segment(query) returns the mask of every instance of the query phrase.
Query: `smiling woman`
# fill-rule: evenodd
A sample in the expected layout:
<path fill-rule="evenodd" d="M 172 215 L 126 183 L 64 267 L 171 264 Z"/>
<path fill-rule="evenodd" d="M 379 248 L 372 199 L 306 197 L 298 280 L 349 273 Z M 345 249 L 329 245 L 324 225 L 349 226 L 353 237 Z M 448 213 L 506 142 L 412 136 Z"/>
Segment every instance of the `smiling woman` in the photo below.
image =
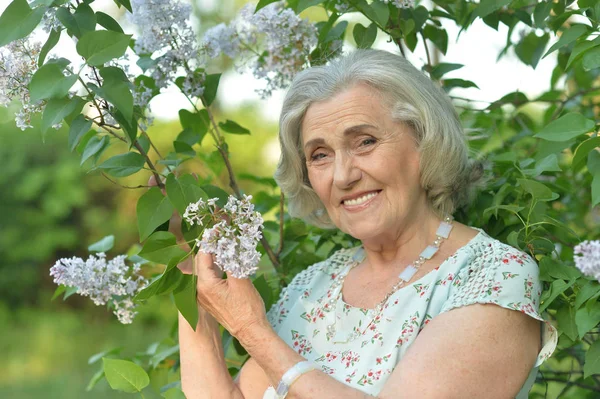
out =
<path fill-rule="evenodd" d="M 452 212 L 468 202 L 470 189 L 482 175 L 481 165 L 470 161 L 460 122 L 447 95 L 400 56 L 376 50 L 359 50 L 323 66 L 310 68 L 296 77 L 285 99 L 280 122 L 281 159 L 275 177 L 289 199 L 289 213 L 323 227 L 335 227 L 361 241 L 361 246 L 344 250 L 296 275 L 264 319 L 258 298 L 248 282 L 228 279 L 226 296 L 215 282 L 221 278 L 211 272 L 212 260 L 200 254 L 197 259 L 200 304 L 240 340 L 251 356 L 231 386 L 223 369 L 206 376 L 221 377 L 231 397 L 258 398 L 293 398 L 362 398 L 371 395 L 381 398 L 525 398 L 534 381 L 539 365 L 555 350 L 557 331 L 538 314 L 541 287 L 538 266 L 531 257 L 488 236 L 484 231 L 453 221 Z M 182 351 L 182 379 L 185 392 L 194 397 L 193 350 Z M 180 331 L 182 346 L 195 346 L 191 331 Z M 203 327 L 209 328 L 214 321 L 206 320 Z"/>

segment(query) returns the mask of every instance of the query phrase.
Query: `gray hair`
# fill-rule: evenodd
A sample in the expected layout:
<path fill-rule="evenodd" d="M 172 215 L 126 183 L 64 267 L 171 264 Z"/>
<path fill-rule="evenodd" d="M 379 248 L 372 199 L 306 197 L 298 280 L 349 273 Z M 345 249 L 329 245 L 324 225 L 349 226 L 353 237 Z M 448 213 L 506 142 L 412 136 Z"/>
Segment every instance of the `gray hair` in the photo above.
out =
<path fill-rule="evenodd" d="M 474 183 L 481 178 L 483 170 L 480 163 L 469 160 L 467 147 L 462 126 L 450 99 L 441 88 L 419 71 L 401 56 L 379 50 L 356 50 L 332 61 L 327 65 L 311 67 L 299 73 L 292 82 L 284 101 L 280 118 L 280 134 L 281 157 L 275 173 L 275 179 L 288 199 L 288 209 L 291 216 L 301 218 L 314 225 L 327 228 L 334 227 L 322 203 L 310 185 L 302 145 L 301 128 L 304 115 L 311 104 L 329 99 L 344 90 L 360 83 L 367 84 L 379 91 L 390 107 L 392 118 L 407 124 L 413 129 L 420 154 L 420 180 L 432 209 L 440 216 L 453 213 L 459 207 L 468 203 L 470 190 Z"/>

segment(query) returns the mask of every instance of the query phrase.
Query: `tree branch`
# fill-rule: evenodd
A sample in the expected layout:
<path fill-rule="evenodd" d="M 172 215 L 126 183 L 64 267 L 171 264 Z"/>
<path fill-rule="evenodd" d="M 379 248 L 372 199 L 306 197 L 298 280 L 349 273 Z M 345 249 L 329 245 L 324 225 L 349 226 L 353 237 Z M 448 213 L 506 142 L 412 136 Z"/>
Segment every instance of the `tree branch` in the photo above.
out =
<path fill-rule="evenodd" d="M 279 221 L 279 234 L 280 232 L 279 245 L 276 254 L 276 255 L 278 259 L 283 250 L 284 246 L 284 207 L 285 197 L 283 191 L 280 194 L 280 198 Z"/>
<path fill-rule="evenodd" d="M 209 117 L 215 136 L 217 142 L 216 145 L 219 152 L 224 162 L 228 172 L 229 180 L 229 184 L 234 193 L 237 198 L 242 198 L 242 193 L 237 183 L 233 169 L 226 150 L 222 145 L 223 139 L 218 126 L 216 123 L 213 115 L 209 108 L 205 107 Z M 260 241 L 271 262 L 276 269 L 279 268 L 280 264 L 277 255 L 276 255 L 265 237 L 263 236 Z M 206 104 L 205 100 L 202 99 L 203 103 Z"/>

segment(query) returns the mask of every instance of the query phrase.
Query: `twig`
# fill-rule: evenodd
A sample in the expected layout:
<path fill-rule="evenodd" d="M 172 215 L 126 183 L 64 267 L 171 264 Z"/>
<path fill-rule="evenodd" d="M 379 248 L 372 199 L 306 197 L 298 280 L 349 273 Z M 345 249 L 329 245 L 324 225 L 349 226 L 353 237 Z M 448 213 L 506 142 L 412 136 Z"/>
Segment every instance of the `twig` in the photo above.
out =
<path fill-rule="evenodd" d="M 276 255 L 278 259 L 283 250 L 284 246 L 284 207 L 285 197 L 283 192 L 282 190 L 280 195 L 279 224 L 279 234 L 280 232 L 279 245 L 276 254 Z"/>
<path fill-rule="evenodd" d="M 88 88 L 86 84 L 81 77 L 78 77 L 79 82 L 80 81 L 84 88 L 88 93 L 91 97 L 94 104 L 99 114 L 100 120 L 102 124 L 106 124 L 105 123 L 102 111 L 93 94 Z"/>
<path fill-rule="evenodd" d="M 108 177 L 108 176 L 106 173 L 102 172 L 101 173 L 103 176 L 104 177 L 112 183 L 126 189 L 132 189 L 147 188 L 151 188 L 152 186 L 143 185 L 133 186 L 128 186 L 122 185 Z"/>
<path fill-rule="evenodd" d="M 222 137 L 218 126 L 215 121 L 211 111 L 206 106 L 205 108 L 209 116 L 209 117 L 217 142 L 217 148 L 224 162 L 228 172 L 229 178 L 229 184 L 236 197 L 240 199 L 242 198 L 242 193 L 237 183 L 233 169 L 226 151 L 221 144 L 222 142 Z M 271 262 L 276 269 L 279 268 L 280 264 L 277 256 L 264 236 L 262 236 L 260 241 Z M 203 104 L 206 104 L 205 100 L 202 97 Z"/>
<path fill-rule="evenodd" d="M 577 97 L 583 95 L 596 91 L 600 91 L 600 88 L 589 88 L 591 89 L 582 90 L 578 91 L 560 102 L 557 108 L 553 113 L 551 119 L 552 120 L 554 120 L 562 111 L 567 103 Z"/>
<path fill-rule="evenodd" d="M 133 144 L 140 153 L 145 159 L 146 163 L 150 169 L 157 183 L 157 186 L 162 189 L 165 189 L 165 187 L 161 180 L 158 172 L 155 166 L 149 157 L 147 153 L 141 146 L 137 140 Z M 105 125 L 99 124 L 97 121 L 93 121 L 96 125 L 115 137 L 122 141 L 127 143 L 127 140 L 113 131 Z"/>
<path fill-rule="evenodd" d="M 431 60 L 429 49 L 427 44 L 427 40 L 425 37 L 423 32 L 421 32 L 421 35 L 423 39 L 424 48 L 426 53 L 427 63 L 428 68 L 428 73 L 431 74 L 431 71 L 433 67 Z"/>

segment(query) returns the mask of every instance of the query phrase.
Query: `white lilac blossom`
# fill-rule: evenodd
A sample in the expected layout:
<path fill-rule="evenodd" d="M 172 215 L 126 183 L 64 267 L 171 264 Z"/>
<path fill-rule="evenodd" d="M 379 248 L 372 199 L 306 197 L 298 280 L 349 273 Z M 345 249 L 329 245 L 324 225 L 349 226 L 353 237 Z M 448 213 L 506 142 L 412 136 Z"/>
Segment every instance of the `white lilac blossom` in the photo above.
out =
<path fill-rule="evenodd" d="M 584 274 L 594 278 L 600 282 L 600 240 L 595 240 L 593 241 L 585 241 L 574 247 L 574 256 L 575 266 Z"/>
<path fill-rule="evenodd" d="M 138 26 L 141 35 L 136 39 L 135 50 L 137 54 L 151 55 L 155 63 L 148 70 L 155 81 L 157 88 L 164 88 L 171 82 L 175 80 L 180 68 L 184 65 L 191 71 L 204 66 L 203 58 L 189 20 L 192 9 L 191 5 L 183 3 L 177 0 L 131 0 L 133 13 L 128 16 L 131 22 Z"/>
<path fill-rule="evenodd" d="M 57 8 L 53 7 L 49 7 L 46 11 L 43 16 L 41 25 L 43 30 L 47 33 L 53 30 L 58 31 L 63 27 L 61 23 L 56 16 L 56 12 Z"/>
<path fill-rule="evenodd" d="M 17 112 L 15 120 L 18 127 L 24 130 L 31 127 L 31 114 L 43 111 L 43 103 L 39 102 L 34 104 L 30 103 L 30 96 L 28 86 L 31 78 L 37 69 L 37 59 L 41 49 L 41 43 L 32 43 L 25 39 L 22 39 L 13 41 L 6 46 L 0 48 L 0 106 L 8 106 L 12 100 L 19 100 L 22 106 L 21 110 Z"/>
<path fill-rule="evenodd" d="M 382 0 L 383 3 L 387 4 L 392 3 L 395 7 L 400 8 L 414 8 L 414 0 Z"/>
<path fill-rule="evenodd" d="M 208 55 L 212 58 L 224 54 L 231 58 L 240 58 L 244 60 L 240 65 L 249 65 L 255 77 L 265 79 L 267 83 L 265 88 L 259 91 L 264 97 L 269 95 L 273 90 L 287 87 L 296 73 L 308 63 L 310 51 L 317 45 L 317 28 L 307 20 L 299 17 L 293 10 L 284 7 L 283 1 L 267 5 L 255 13 L 256 4 L 248 4 L 241 9 L 238 16 L 228 25 L 220 24 L 208 30 L 205 34 L 203 41 L 203 46 Z"/>
<path fill-rule="evenodd" d="M 91 254 L 87 260 L 76 257 L 59 259 L 50 270 L 50 275 L 54 277 L 54 282 L 60 285 L 77 288 L 76 293 L 88 297 L 97 305 L 111 304 L 114 308 L 113 312 L 121 323 L 130 324 L 137 313 L 134 311 L 135 305 L 132 299 L 137 293 L 147 285 L 147 280 L 139 274 L 140 264 L 135 264 L 131 267 L 125 263 L 126 256 L 121 255 L 107 261 L 105 253 L 98 253 L 97 257 Z"/>
<path fill-rule="evenodd" d="M 254 210 L 254 206 L 251 202 L 252 197 L 245 195 L 242 199 L 238 199 L 233 196 L 229 197 L 227 204 L 220 210 L 216 205 L 216 198 L 205 201 L 201 199 L 197 202 L 189 204 L 184 213 L 183 218 L 191 225 L 204 225 L 209 222 L 216 222 L 213 226 L 205 228 L 201 239 L 197 239 L 196 243 L 203 252 L 215 254 L 215 263 L 222 271 L 226 271 L 236 278 L 246 278 L 256 272 L 258 263 L 260 259 L 260 254 L 256 249 L 258 243 L 262 236 L 261 230 L 263 226 L 262 216 Z"/>

